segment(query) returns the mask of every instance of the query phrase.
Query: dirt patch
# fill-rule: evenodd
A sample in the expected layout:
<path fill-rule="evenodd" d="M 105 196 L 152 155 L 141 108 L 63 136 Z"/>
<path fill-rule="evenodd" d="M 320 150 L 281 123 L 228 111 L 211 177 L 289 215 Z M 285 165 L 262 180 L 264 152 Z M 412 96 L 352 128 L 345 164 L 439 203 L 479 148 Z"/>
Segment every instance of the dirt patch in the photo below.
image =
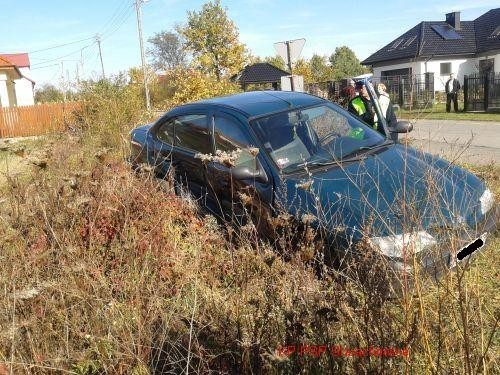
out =
<path fill-rule="evenodd" d="M 1 191 L 10 178 L 16 178 L 29 175 L 33 166 L 37 166 L 43 165 L 43 161 L 50 143 L 49 138 L 35 137 L 26 137 L 24 138 L 13 138 L 0 140 L 0 189 Z"/>

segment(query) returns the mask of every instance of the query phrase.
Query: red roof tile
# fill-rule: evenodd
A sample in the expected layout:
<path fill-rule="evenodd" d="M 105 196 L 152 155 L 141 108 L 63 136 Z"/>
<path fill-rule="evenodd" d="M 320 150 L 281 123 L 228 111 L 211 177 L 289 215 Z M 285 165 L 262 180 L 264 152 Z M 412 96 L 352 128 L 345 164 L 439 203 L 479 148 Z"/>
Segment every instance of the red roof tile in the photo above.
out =
<path fill-rule="evenodd" d="M 28 53 L 18 53 L 14 54 L 0 54 L 0 58 L 2 58 L 6 59 L 11 62 L 15 65 L 20 68 L 25 67 L 30 67 L 30 63 Z"/>

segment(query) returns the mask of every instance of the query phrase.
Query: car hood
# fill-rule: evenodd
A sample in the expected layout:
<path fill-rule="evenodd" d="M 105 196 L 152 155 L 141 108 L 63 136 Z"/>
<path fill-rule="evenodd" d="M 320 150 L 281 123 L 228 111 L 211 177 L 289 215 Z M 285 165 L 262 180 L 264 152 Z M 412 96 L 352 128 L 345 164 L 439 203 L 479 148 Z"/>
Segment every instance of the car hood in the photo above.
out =
<path fill-rule="evenodd" d="M 329 229 L 342 229 L 358 240 L 365 232 L 381 236 L 435 227 L 454 227 L 466 225 L 473 226 L 481 217 L 479 199 L 485 189 L 484 183 L 472 174 L 441 159 L 400 145 L 392 145 L 364 155 L 361 161 L 349 162 L 324 169 L 313 170 L 306 174 L 287 176 L 277 191 L 277 201 L 283 204 L 285 200 L 293 215 L 300 216 L 306 214 L 314 215 L 321 225 Z"/>

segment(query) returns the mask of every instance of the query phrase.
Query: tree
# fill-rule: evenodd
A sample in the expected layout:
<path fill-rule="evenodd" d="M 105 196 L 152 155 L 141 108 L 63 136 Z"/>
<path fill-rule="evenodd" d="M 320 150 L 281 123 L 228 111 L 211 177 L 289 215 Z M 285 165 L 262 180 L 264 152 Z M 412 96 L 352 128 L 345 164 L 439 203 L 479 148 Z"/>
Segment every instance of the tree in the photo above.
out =
<path fill-rule="evenodd" d="M 334 71 L 334 78 L 339 79 L 356 76 L 367 72 L 366 68 L 361 65 L 358 59 L 355 54 L 350 48 L 346 46 L 336 48 L 334 53 L 331 55 L 329 60 Z"/>
<path fill-rule="evenodd" d="M 65 99 L 62 91 L 58 89 L 54 86 L 50 84 L 44 84 L 41 88 L 36 90 L 35 95 L 35 102 L 38 103 L 57 102 L 61 102 Z"/>
<path fill-rule="evenodd" d="M 293 70 L 293 74 L 303 76 L 304 83 L 311 83 L 312 81 L 312 74 L 310 65 L 307 60 L 302 59 L 298 59 L 294 65 Z"/>
<path fill-rule="evenodd" d="M 188 11 L 188 21 L 186 27 L 178 27 L 178 32 L 186 39 L 186 46 L 193 54 L 194 58 L 194 62 L 203 72 L 215 75 L 218 81 L 224 76 L 232 75 L 238 72 L 244 67 L 246 59 L 246 52 L 244 44 L 239 42 L 239 32 L 233 21 L 228 18 L 226 11 L 220 4 L 220 0 L 216 0 L 204 4 L 201 11 Z"/>
<path fill-rule="evenodd" d="M 157 33 L 152 37 L 148 39 L 148 42 L 152 44 L 152 48 L 148 49 L 148 54 L 152 59 L 152 64 L 155 70 L 160 71 L 168 70 L 180 67 L 185 67 L 187 58 L 184 44 L 178 33 L 163 31 L 158 33 Z"/>
<path fill-rule="evenodd" d="M 309 62 L 312 77 L 312 81 L 316 83 L 329 81 L 334 79 L 333 68 L 327 64 L 327 57 L 321 56 L 314 54 L 311 58 Z"/>

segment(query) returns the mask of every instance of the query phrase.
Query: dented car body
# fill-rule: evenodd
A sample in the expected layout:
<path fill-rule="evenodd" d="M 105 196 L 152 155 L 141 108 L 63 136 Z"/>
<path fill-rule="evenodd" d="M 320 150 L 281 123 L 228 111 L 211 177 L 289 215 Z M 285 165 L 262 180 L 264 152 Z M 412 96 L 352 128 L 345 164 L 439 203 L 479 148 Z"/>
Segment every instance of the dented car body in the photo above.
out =
<path fill-rule="evenodd" d="M 500 212 L 490 191 L 478 177 L 444 160 L 391 141 L 391 132 L 408 132 L 412 127 L 402 123 L 398 129 L 389 129 L 382 118 L 376 131 L 340 107 L 323 99 L 303 93 L 271 91 L 245 93 L 187 104 L 171 110 L 154 123 L 138 127 L 131 132 L 132 153 L 131 161 L 134 166 L 145 164 L 153 167 L 157 177 L 163 178 L 170 172 L 178 185 L 188 189 L 191 195 L 211 213 L 227 220 L 237 220 L 250 211 L 260 231 L 269 231 L 269 222 L 283 211 L 299 222 L 306 214 L 312 226 L 327 237 L 328 251 L 332 259 L 342 259 L 356 252 L 356 243 L 365 240 L 385 258 L 395 271 L 412 272 L 415 258 L 423 268 L 434 275 L 469 259 L 471 255 L 456 258 L 461 249 L 478 240 L 485 242 L 490 234 L 497 230 Z"/>

